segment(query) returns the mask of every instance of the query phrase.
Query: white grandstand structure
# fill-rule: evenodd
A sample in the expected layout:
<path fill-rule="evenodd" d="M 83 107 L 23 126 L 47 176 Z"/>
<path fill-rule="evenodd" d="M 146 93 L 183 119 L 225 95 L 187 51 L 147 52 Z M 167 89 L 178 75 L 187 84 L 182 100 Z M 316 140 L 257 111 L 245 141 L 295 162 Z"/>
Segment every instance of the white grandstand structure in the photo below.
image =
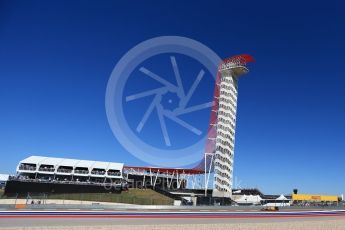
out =
<path fill-rule="evenodd" d="M 103 183 L 107 181 L 117 180 L 121 180 L 123 177 L 122 175 L 124 163 L 120 163 L 95 161 L 73 159 L 59 158 L 36 156 L 31 156 L 21 161 L 20 161 L 17 167 L 17 176 L 23 179 L 37 179 L 55 181 L 66 181 L 89 182 L 96 182 Z"/>
<path fill-rule="evenodd" d="M 7 187 L 6 193 L 24 193 L 28 192 L 57 193 L 82 192 L 110 192 L 126 190 L 130 187 L 137 188 L 154 188 L 181 189 L 185 188 L 187 177 L 203 174 L 203 170 L 187 169 L 165 168 L 152 167 L 126 166 L 122 163 L 96 161 L 38 156 L 30 156 L 20 161 L 17 166 L 16 175 L 9 178 L 10 182 Z"/>

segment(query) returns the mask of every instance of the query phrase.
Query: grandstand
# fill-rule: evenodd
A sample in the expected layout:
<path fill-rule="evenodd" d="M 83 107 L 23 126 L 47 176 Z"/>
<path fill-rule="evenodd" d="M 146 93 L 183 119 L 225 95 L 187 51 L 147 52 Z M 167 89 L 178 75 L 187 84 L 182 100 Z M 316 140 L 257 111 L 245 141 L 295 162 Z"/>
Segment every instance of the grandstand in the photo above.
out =
<path fill-rule="evenodd" d="M 118 192 L 125 188 L 125 182 L 122 175 L 123 167 L 123 163 L 92 161 L 73 159 L 59 158 L 36 156 L 31 156 L 21 161 L 20 161 L 17 167 L 17 171 L 16 176 L 10 177 L 5 188 L 5 193 L 47 192 L 50 193 L 97 192 Z"/>
<path fill-rule="evenodd" d="M 29 192 L 40 193 L 97 193 L 120 192 L 129 188 L 144 188 L 161 189 L 182 189 L 186 187 L 186 176 L 192 174 L 199 174 L 203 172 L 199 170 L 177 169 L 150 167 L 142 167 L 126 166 L 122 163 L 94 161 L 75 159 L 60 158 L 37 156 L 31 156 L 20 161 L 17 167 L 15 176 L 10 176 L 5 189 L 5 194 L 24 194 Z"/>

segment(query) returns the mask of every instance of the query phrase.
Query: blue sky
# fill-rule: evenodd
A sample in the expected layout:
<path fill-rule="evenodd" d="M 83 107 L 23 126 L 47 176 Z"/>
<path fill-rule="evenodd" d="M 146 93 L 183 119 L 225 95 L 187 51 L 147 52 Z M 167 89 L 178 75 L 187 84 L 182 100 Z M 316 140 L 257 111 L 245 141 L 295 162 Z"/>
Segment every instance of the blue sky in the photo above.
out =
<path fill-rule="evenodd" d="M 50 156 L 124 162 L 129 165 L 148 165 L 127 152 L 116 140 L 108 124 L 104 104 L 107 82 L 115 65 L 125 53 L 140 42 L 154 37 L 170 35 L 188 37 L 203 43 L 223 58 L 242 53 L 250 53 L 258 61 L 250 66 L 251 72 L 239 82 L 239 92 L 234 175 L 243 187 L 258 187 L 266 193 L 288 193 L 295 187 L 302 192 L 345 194 L 344 176 L 345 144 L 344 138 L 345 122 L 345 84 L 343 63 L 345 50 L 345 16 L 342 11 L 345 6 L 341 1 L 329 1 L 325 4 L 315 2 L 311 4 L 298 1 L 277 2 L 273 1 L 163 1 L 11 1 L 1 0 L 0 5 L 0 151 L 2 158 L 0 165 L 0 173 L 14 173 L 18 161 L 32 154 Z M 210 99 L 214 86 L 206 81 L 199 89 L 195 104 Z M 206 131 L 209 111 L 203 111 L 189 119 L 198 119 L 198 128 Z M 146 134 L 151 136 L 154 144 L 159 145 L 161 130 L 152 128 Z M 143 101 L 142 107 L 128 106 L 128 114 L 142 113 L 147 102 Z M 190 86 L 195 76 L 193 69 L 187 69 L 186 85 Z M 163 56 L 154 67 L 159 72 L 166 71 L 164 60 Z M 172 136 L 179 137 L 181 130 L 172 128 Z M 141 88 L 137 85 L 127 90 L 135 92 Z M 134 115 L 133 124 L 137 122 Z"/>

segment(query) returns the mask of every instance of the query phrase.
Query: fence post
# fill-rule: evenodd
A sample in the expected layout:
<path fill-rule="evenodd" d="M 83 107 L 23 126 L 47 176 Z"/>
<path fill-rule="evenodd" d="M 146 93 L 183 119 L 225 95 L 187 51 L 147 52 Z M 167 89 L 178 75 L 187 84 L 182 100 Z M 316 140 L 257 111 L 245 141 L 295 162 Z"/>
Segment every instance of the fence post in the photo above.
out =
<path fill-rule="evenodd" d="M 18 197 L 18 193 L 16 193 L 15 204 L 13 205 L 16 205 Z"/>
<path fill-rule="evenodd" d="M 26 204 L 27 204 L 30 194 L 29 196 L 29 191 L 27 194 L 26 200 Z"/>

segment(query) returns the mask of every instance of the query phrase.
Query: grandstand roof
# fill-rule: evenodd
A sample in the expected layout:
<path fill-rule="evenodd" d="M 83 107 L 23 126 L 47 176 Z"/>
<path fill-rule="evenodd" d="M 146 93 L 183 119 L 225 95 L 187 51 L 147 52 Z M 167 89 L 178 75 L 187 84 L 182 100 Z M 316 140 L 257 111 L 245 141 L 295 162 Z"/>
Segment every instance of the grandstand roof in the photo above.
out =
<path fill-rule="evenodd" d="M 60 158 L 49 157 L 37 156 L 31 156 L 27 158 L 19 162 L 21 163 L 18 164 L 28 164 L 45 165 L 62 166 L 79 167 L 92 168 L 109 169 L 122 170 L 124 164 L 122 163 L 108 162 L 97 161 L 83 160 L 76 159 Z"/>

